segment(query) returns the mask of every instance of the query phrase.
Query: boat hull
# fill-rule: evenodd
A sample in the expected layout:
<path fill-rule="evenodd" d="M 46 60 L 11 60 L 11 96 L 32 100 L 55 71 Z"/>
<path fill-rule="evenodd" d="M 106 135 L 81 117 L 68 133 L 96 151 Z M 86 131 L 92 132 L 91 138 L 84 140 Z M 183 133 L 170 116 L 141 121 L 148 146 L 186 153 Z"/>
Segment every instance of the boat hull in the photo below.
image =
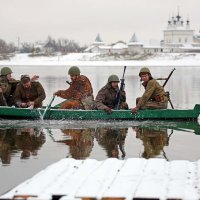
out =
<path fill-rule="evenodd" d="M 194 109 L 180 110 L 173 109 L 155 110 L 141 110 L 134 114 L 129 110 L 114 110 L 110 115 L 104 111 L 100 110 L 67 110 L 51 108 L 45 114 L 44 119 L 51 120 L 146 120 L 150 119 L 152 120 L 156 119 L 163 120 L 195 120 L 199 117 L 200 109 L 200 105 L 196 103 Z M 33 109 L 29 109 L 9 107 L 0 107 L 0 118 L 4 118 L 27 119 L 42 119 L 42 116 L 46 108 Z"/>

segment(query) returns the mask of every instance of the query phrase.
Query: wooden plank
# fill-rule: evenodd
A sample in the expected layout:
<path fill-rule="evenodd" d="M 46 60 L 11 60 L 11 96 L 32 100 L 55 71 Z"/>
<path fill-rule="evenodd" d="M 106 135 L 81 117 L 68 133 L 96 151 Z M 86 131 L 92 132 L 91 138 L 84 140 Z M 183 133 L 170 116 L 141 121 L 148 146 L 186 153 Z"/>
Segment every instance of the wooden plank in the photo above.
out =
<path fill-rule="evenodd" d="M 172 161 L 168 162 L 163 159 L 151 159 L 147 160 L 142 158 L 130 158 L 126 160 L 120 160 L 113 158 L 107 159 L 103 161 L 99 161 L 91 159 L 79 160 L 68 158 L 67 159 L 63 159 L 56 163 L 51 165 L 28 180 L 18 186 L 6 194 L 1 196 L 0 199 L 13 199 L 26 198 L 32 200 L 37 200 L 41 199 L 46 200 L 54 199 L 67 200 L 117 200 L 150 199 L 177 199 L 186 200 L 190 199 L 195 200 L 200 199 L 200 161 L 195 162 L 183 161 Z"/>
<path fill-rule="evenodd" d="M 165 192 L 167 179 L 167 175 L 166 173 L 168 169 L 168 162 L 167 162 L 163 159 L 149 159 L 144 169 L 143 168 L 143 173 L 141 179 L 142 180 L 139 180 L 138 186 L 136 189 L 135 193 L 132 193 L 132 196 L 134 196 L 134 198 L 144 198 L 159 199 L 163 199 Z"/>
<path fill-rule="evenodd" d="M 51 194 L 52 194 L 49 189 L 50 189 L 51 185 L 57 184 L 57 182 L 63 175 L 66 178 L 74 174 L 74 173 L 83 162 L 84 161 L 71 159 L 69 158 L 68 162 L 67 163 L 65 158 L 56 163 L 52 165 L 51 165 L 34 176 L 30 179 L 21 184 L 15 188 L 5 195 L 5 199 L 7 197 L 21 195 L 19 196 L 29 195 L 39 197 L 37 196 L 42 196 L 42 198 L 47 199 L 51 199 Z"/>
<path fill-rule="evenodd" d="M 166 195 L 166 197 L 170 199 L 171 198 L 190 199 L 199 199 L 200 196 L 198 191 L 195 185 L 196 185 L 196 174 L 198 169 L 194 166 L 197 164 L 187 161 L 172 161 L 168 164 L 170 164 L 168 176 L 168 187 Z"/>
<path fill-rule="evenodd" d="M 88 160 L 84 160 L 82 165 L 78 166 L 77 171 L 76 171 L 68 177 L 65 177 L 65 175 L 58 180 L 55 186 L 51 188 L 52 194 L 61 195 L 66 195 L 68 199 L 71 199 L 76 196 L 76 193 L 79 188 L 84 184 L 85 179 L 86 179 L 91 176 L 92 173 L 99 168 L 101 168 L 102 163 L 92 159 L 86 159 Z"/>
<path fill-rule="evenodd" d="M 76 196 L 77 197 L 82 197 L 80 198 L 86 197 L 90 197 L 99 199 L 102 198 L 102 195 L 108 187 L 109 188 L 113 181 L 115 179 L 119 172 L 124 162 L 115 158 L 110 158 L 112 159 L 108 159 L 102 162 L 102 164 L 95 170 L 90 175 L 84 182 L 80 189 L 77 191 Z"/>
<path fill-rule="evenodd" d="M 122 169 L 120 171 L 118 175 L 112 184 L 112 188 L 111 186 L 104 194 L 104 197 L 116 197 L 114 198 L 121 197 L 125 197 L 125 198 L 129 197 L 132 192 L 133 194 L 136 189 L 139 181 L 143 175 L 143 169 L 144 169 L 147 162 L 147 160 L 138 158 L 131 158 L 126 161 L 125 162 Z"/>

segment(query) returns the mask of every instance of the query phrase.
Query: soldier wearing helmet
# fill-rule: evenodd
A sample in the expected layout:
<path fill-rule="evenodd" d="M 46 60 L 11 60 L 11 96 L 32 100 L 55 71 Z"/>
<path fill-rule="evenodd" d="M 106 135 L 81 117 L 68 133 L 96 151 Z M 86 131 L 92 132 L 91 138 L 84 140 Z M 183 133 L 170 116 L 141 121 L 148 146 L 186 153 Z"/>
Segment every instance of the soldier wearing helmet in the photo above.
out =
<path fill-rule="evenodd" d="M 44 89 L 40 82 L 32 81 L 32 80 L 29 75 L 21 75 L 21 80 L 19 84 L 17 86 L 14 95 L 14 99 L 15 105 L 16 107 L 27 108 L 27 107 L 36 108 L 42 107 L 42 103 L 46 96 Z"/>
<path fill-rule="evenodd" d="M 83 75 L 81 75 L 80 69 L 76 66 L 72 66 L 68 71 L 68 73 L 70 76 L 72 83 L 71 81 L 70 86 L 68 89 L 64 90 L 59 90 L 53 94 L 55 95 L 65 99 L 67 99 L 68 100 L 61 104 L 61 109 L 84 109 L 88 110 L 93 109 L 94 98 L 93 95 L 93 89 L 89 79 L 85 76 Z"/>
<path fill-rule="evenodd" d="M 15 80 L 12 76 L 12 70 L 8 67 L 3 67 L 0 72 L 1 73 L 0 76 L 0 106 L 10 106 L 14 105 L 14 98 L 13 98 L 15 90 L 16 90 L 17 84 L 21 81 L 19 80 Z M 38 76 L 34 75 L 31 79 L 33 81 L 38 79 Z"/>
<path fill-rule="evenodd" d="M 12 77 L 12 70 L 8 67 L 3 67 L 0 72 L 1 73 L 0 78 L 0 106 L 8 106 L 6 105 L 12 106 L 13 104 L 13 94 L 15 90 L 16 86 L 18 82 L 14 79 Z"/>
<path fill-rule="evenodd" d="M 168 102 L 168 98 L 166 95 L 164 88 L 154 79 L 153 78 L 149 69 L 145 67 L 141 69 L 139 73 L 140 78 L 143 83 L 142 82 L 143 87 L 144 85 L 145 91 L 141 98 L 137 98 L 136 103 L 136 107 L 132 108 L 132 112 L 134 113 L 138 111 L 140 109 L 166 109 L 167 107 Z"/>
<path fill-rule="evenodd" d="M 95 101 L 95 105 L 96 109 L 100 110 L 104 110 L 109 113 L 111 113 L 113 108 L 114 110 L 116 107 L 116 99 L 119 89 L 118 82 L 119 84 L 119 79 L 117 75 L 114 74 L 109 76 L 108 81 L 106 85 L 100 89 L 96 97 Z M 128 105 L 126 102 L 126 94 L 124 90 L 120 92 L 120 104 L 119 108 L 122 109 L 128 109 Z"/>

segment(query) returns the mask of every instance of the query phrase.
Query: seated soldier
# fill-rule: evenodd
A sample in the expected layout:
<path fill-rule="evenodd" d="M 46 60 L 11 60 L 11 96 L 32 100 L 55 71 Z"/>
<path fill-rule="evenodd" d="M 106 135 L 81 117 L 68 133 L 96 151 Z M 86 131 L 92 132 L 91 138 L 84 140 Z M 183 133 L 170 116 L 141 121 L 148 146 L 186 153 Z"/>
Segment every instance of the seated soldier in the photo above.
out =
<path fill-rule="evenodd" d="M 36 108 L 42 107 L 42 103 L 46 96 L 45 92 L 42 86 L 39 82 L 31 81 L 31 80 L 29 75 L 22 75 L 21 78 L 21 82 L 17 85 L 14 96 L 14 100 L 16 107 L 20 107 L 25 108 L 29 107 Z"/>
<path fill-rule="evenodd" d="M 137 98 L 136 101 L 136 107 L 132 108 L 132 112 L 135 113 L 140 109 L 166 109 L 168 104 L 168 98 L 164 89 L 152 76 L 149 69 L 145 67 L 140 70 L 139 74 L 141 81 L 143 81 L 142 85 L 144 86 L 145 90 L 141 98 Z"/>
<path fill-rule="evenodd" d="M 68 74 L 69 74 L 72 81 L 69 88 L 65 90 L 59 90 L 53 94 L 68 100 L 61 104 L 61 109 L 84 109 L 89 110 L 93 109 L 93 104 L 94 100 L 93 93 L 93 89 L 89 79 L 85 76 L 84 75 L 80 75 L 80 70 L 78 67 L 74 66 L 73 66 L 69 69 Z"/>
<path fill-rule="evenodd" d="M 12 76 L 12 70 L 8 67 L 4 67 L 1 69 L 0 82 L 0 106 L 12 106 L 14 102 L 13 100 L 13 96 L 16 86 L 19 82 L 20 81 L 15 80 Z"/>
<path fill-rule="evenodd" d="M 0 78 L 0 106 L 10 106 L 14 105 L 14 93 L 17 85 L 20 81 L 19 80 L 15 80 L 12 76 L 12 70 L 8 67 L 3 67 L 0 72 L 1 73 Z M 38 79 L 38 76 L 34 75 L 31 79 L 33 81 Z"/>
<path fill-rule="evenodd" d="M 104 110 L 109 113 L 113 112 L 112 111 L 112 109 L 116 109 L 117 107 L 117 95 L 119 91 L 119 85 L 118 87 L 119 79 L 117 75 L 112 75 L 110 76 L 109 76 L 107 84 L 102 88 L 101 88 L 96 97 L 95 102 L 95 107 L 99 110 Z M 128 109 L 128 105 L 126 102 L 126 94 L 124 90 L 122 91 L 120 91 L 119 99 L 120 97 L 119 109 Z"/>

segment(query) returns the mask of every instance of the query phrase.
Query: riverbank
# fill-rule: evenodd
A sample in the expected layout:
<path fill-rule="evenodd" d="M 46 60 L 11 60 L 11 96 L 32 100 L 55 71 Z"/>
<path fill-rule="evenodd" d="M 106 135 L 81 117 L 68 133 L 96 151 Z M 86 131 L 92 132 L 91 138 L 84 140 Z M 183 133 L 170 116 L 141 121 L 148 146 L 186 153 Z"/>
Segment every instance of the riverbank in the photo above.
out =
<path fill-rule="evenodd" d="M 123 65 L 132 66 L 177 66 L 175 67 L 182 66 L 195 66 L 200 67 L 200 54 L 196 53 L 168 53 L 156 54 L 146 57 L 145 60 L 126 60 L 122 57 L 117 59 L 111 56 L 99 56 L 98 54 L 90 53 L 72 53 L 67 55 L 45 56 L 31 57 L 26 54 L 17 54 L 13 57 L 8 60 L 0 60 L 0 66 L 8 66 L 19 65 L 24 66 L 29 65 L 33 66 L 36 65 L 61 66 L 71 65 L 86 66 L 100 66 L 125 66 Z"/>

